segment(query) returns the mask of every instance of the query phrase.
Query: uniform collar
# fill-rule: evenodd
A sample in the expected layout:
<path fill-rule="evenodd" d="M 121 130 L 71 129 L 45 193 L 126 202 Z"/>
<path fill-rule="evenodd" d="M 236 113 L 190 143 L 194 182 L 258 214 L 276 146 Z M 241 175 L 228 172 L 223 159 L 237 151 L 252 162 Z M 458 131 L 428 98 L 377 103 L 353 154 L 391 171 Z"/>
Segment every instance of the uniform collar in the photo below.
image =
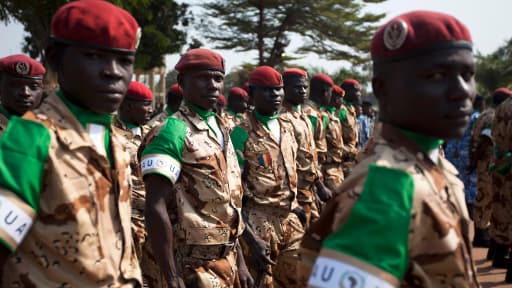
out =
<path fill-rule="evenodd" d="M 434 150 L 438 148 L 442 145 L 444 141 L 441 139 L 436 138 L 429 136 L 424 135 L 413 131 L 411 131 L 404 129 L 400 129 L 401 132 L 414 142 L 421 148 L 423 152 L 427 153 L 427 154 Z"/>
<path fill-rule="evenodd" d="M 209 111 L 201 108 L 187 101 L 186 104 L 194 111 L 204 120 L 206 121 L 209 117 L 214 116 L 217 114 L 213 111 Z"/>
<path fill-rule="evenodd" d="M 274 113 L 276 114 L 270 116 L 266 116 L 262 115 L 255 110 L 254 109 L 254 114 L 257 119 L 263 124 L 265 125 L 271 120 L 277 119 L 278 117 L 278 113 Z"/>
<path fill-rule="evenodd" d="M 61 90 L 57 91 L 57 95 L 64 103 L 73 114 L 79 121 L 84 128 L 86 127 L 88 123 L 92 123 L 102 125 L 106 127 L 109 127 L 113 121 L 114 115 L 110 114 L 100 114 L 80 107 L 72 103 L 68 98 L 64 96 Z"/>

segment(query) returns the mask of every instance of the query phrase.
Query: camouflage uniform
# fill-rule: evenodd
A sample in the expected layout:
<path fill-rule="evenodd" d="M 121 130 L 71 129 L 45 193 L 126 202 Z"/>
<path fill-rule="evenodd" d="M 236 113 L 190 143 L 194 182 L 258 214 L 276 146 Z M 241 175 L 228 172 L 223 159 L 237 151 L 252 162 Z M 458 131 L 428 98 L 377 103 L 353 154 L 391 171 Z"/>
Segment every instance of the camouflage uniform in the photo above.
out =
<path fill-rule="evenodd" d="M 33 223 L 25 238 L 18 247 L 10 246 L 16 250 L 3 268 L 2 287 L 140 287 L 142 282 L 140 270 L 133 246 L 130 227 L 130 164 L 129 154 L 125 152 L 119 130 L 113 126 L 109 132 L 111 152 L 114 169 L 109 163 L 105 146 L 105 132 L 92 134 L 93 124 L 87 126 L 87 132 L 68 107 L 57 95 L 51 93 L 34 112 L 27 112 L 24 116 L 27 120 L 16 118 L 12 119 L 2 138 L 0 151 L 3 167 L 0 178 L 2 185 L 1 194 L 21 202 L 31 203 L 31 198 L 36 200 Z M 17 180 L 23 189 L 6 188 L 7 178 L 20 174 Z M 15 167 L 21 161 L 26 172 L 19 173 Z M 15 244 L 6 237 L 1 238 L 8 243 Z M 8 145 L 17 141 L 18 145 Z"/>
<path fill-rule="evenodd" d="M 309 283 L 310 287 L 479 287 L 471 253 L 469 229 L 472 225 L 465 205 L 463 186 L 454 167 L 445 159 L 432 154 L 428 155 L 413 141 L 396 128 L 383 124 L 362 154 L 361 161 L 353 170 L 351 176 L 346 179 L 336 200 L 329 203 L 320 219 L 305 235 L 302 245 L 303 267 L 306 275 L 316 257 L 315 267 Z M 430 157 L 438 160 L 436 165 Z"/>
<path fill-rule="evenodd" d="M 319 165 L 321 168 L 322 162 L 321 163 L 322 155 L 326 155 L 328 150 L 327 145 L 326 135 L 328 120 L 328 115 L 324 113 L 322 109 L 318 105 L 311 101 L 308 101 L 302 109 L 304 114 L 306 114 L 310 120 L 312 124 L 313 130 L 313 134 L 316 148 L 319 159 Z M 322 158 L 325 159 L 325 157 Z"/>
<path fill-rule="evenodd" d="M 326 133 L 326 140 L 328 149 L 328 153 L 322 154 L 319 155 L 320 163 L 322 163 L 322 172 L 325 180 L 324 182 L 327 187 L 336 192 L 344 180 L 343 161 L 344 145 L 342 135 L 342 127 L 339 118 L 335 115 L 335 111 L 325 111 L 324 113 L 329 117 Z"/>
<path fill-rule="evenodd" d="M 222 140 L 199 114 L 187 105 L 182 105 L 179 110 L 162 125 L 151 132 L 144 141 L 145 148 L 142 154 L 141 167 L 143 175 L 155 173 L 165 176 L 173 185 L 169 195 L 172 209 L 169 209 L 169 216 L 173 224 L 174 234 L 175 260 L 179 274 L 183 279 L 187 287 L 219 287 L 224 288 L 233 287 L 238 278 L 236 255 L 237 240 L 243 231 L 244 225 L 241 216 L 242 194 L 240 179 L 240 170 L 224 121 L 217 116 L 207 116 L 216 119 Z"/>
<path fill-rule="evenodd" d="M 150 120 L 148 122 L 146 125 L 148 127 L 152 128 L 160 125 L 165 122 L 166 118 L 172 115 L 172 113 L 167 106 L 162 112 L 155 116 Z"/>
<path fill-rule="evenodd" d="M 243 156 L 243 168 L 242 179 L 245 201 L 244 212 L 247 216 L 247 223 L 258 236 L 269 245 L 271 251 L 267 251 L 269 258 L 276 262 L 275 266 L 269 267 L 270 275 L 252 275 L 259 283 L 259 287 L 301 287 L 305 284 L 297 281 L 296 261 L 298 260 L 298 251 L 304 231 L 299 219 L 292 211 L 297 205 L 297 185 L 296 162 L 297 146 L 293 133 L 293 129 L 289 121 L 277 118 L 280 128 L 280 141 L 255 117 L 254 112 L 233 131 L 233 140 L 238 154 Z M 245 133 L 245 140 L 239 138 L 236 133 Z"/>
<path fill-rule="evenodd" d="M 493 156 L 493 146 L 490 146 L 485 152 L 480 159 L 475 159 L 477 161 L 476 173 L 477 171 L 477 193 L 474 208 L 474 218 L 476 228 L 484 229 L 488 227 L 490 222 L 492 208 L 491 205 L 493 196 L 492 189 L 492 179 L 489 169 Z M 474 123 L 472 135 L 472 146 L 476 147 L 482 137 L 489 137 L 492 143 L 491 132 L 491 127 L 494 117 L 494 109 L 489 109 L 484 111 Z"/>
<path fill-rule="evenodd" d="M 500 244 L 512 245 L 512 192 L 512 174 L 511 170 L 512 162 L 512 101 L 510 98 L 496 108 L 495 117 L 492 126 L 492 137 L 495 147 L 495 159 L 493 164 L 492 173 L 493 199 L 492 208 L 491 225 L 489 231 L 490 236 Z"/>
<path fill-rule="evenodd" d="M 338 114 L 341 122 L 342 127 L 342 131 L 344 146 L 344 159 L 345 157 L 344 165 L 345 177 L 348 177 L 352 166 L 355 165 L 355 158 L 358 152 L 358 134 L 357 117 L 356 112 L 354 107 L 350 105 L 343 104 Z"/>
<path fill-rule="evenodd" d="M 9 116 L 7 111 L 1 111 L 4 110 L 3 107 L 0 107 L 0 135 L 2 135 L 6 128 L 9 121 L 10 116 Z"/>
<path fill-rule="evenodd" d="M 300 106 L 294 107 L 288 103 L 284 103 L 280 113 L 280 118 L 287 122 L 291 123 L 296 141 L 298 146 L 296 163 L 297 175 L 297 199 L 299 204 L 305 211 L 307 218 L 307 226 L 318 219 L 319 214 L 315 199 L 316 199 L 315 192 L 316 192 L 315 181 L 322 176 L 318 164 L 318 158 L 315 146 L 312 129 L 312 125 L 308 117 L 302 111 Z"/>
<path fill-rule="evenodd" d="M 225 119 L 227 127 L 231 130 L 238 125 L 244 120 L 247 118 L 247 114 L 245 113 L 235 113 L 231 111 L 228 110 L 227 113 L 224 113 L 224 117 L 223 118 Z"/>

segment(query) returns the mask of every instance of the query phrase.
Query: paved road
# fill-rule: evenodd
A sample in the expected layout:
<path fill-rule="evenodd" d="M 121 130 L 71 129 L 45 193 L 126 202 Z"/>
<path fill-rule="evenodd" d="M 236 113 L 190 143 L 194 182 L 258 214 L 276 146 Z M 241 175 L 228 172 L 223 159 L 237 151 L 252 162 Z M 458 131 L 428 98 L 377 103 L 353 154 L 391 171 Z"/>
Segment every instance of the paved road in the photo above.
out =
<path fill-rule="evenodd" d="M 504 269 L 497 269 L 491 267 L 491 261 L 487 261 L 486 258 L 487 248 L 474 248 L 473 250 L 475 262 L 477 266 L 477 271 L 479 280 L 482 288 L 506 288 L 504 287 L 512 288 L 512 284 L 507 284 L 504 282 L 506 270 Z"/>

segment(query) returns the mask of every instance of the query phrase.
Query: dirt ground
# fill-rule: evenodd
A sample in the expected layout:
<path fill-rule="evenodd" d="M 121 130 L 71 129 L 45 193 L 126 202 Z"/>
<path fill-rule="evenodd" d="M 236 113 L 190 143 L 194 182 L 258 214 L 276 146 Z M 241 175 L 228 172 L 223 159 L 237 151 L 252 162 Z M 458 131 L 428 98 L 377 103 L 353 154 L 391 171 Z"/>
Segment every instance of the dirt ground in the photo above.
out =
<path fill-rule="evenodd" d="M 500 288 L 506 288 L 504 287 L 512 288 L 512 284 L 507 284 L 504 282 L 506 271 L 505 269 L 499 269 L 491 267 L 491 261 L 486 261 L 487 248 L 474 248 L 473 252 L 479 280 L 482 288 L 489 288 L 493 287 Z"/>

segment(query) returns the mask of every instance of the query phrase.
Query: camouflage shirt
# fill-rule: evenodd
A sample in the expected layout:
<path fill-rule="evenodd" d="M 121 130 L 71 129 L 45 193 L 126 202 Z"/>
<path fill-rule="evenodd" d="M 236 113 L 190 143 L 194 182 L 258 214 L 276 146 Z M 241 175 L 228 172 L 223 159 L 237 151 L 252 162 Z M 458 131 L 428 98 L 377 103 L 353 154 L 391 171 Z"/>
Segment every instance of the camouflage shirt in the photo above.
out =
<path fill-rule="evenodd" d="M 2 107 L 0 105 L 0 135 L 2 135 L 6 128 L 8 124 L 10 116 L 8 112 Z"/>
<path fill-rule="evenodd" d="M 2 226 L 0 234 L 3 243 L 14 252 L 3 269 L 2 287 L 135 287 L 141 284 L 141 273 L 133 248 L 130 226 L 130 178 L 129 156 L 122 144 L 118 129 L 110 126 L 110 121 L 104 125 L 88 123 L 85 128 L 64 98 L 52 94 L 44 100 L 39 108 L 24 115 L 25 120 L 14 116 L 0 141 L 0 156 L 2 163 L 0 170 L 1 201 L 0 210 L 11 209 L 18 216 L 12 224 L 19 228 L 14 232 L 27 233 L 25 238 L 9 231 L 12 227 Z M 111 155 L 113 166 L 109 163 L 107 154 Z M 105 152 L 106 147 L 111 147 L 110 152 Z"/>
<path fill-rule="evenodd" d="M 164 123 L 167 118 L 168 117 L 172 115 L 171 111 L 170 111 L 167 106 L 162 112 L 152 118 L 146 125 L 148 127 L 152 128 L 160 125 L 163 123 Z"/>
<path fill-rule="evenodd" d="M 316 258 L 314 270 L 309 282 L 310 287 L 341 287 L 370 287 L 479 287 L 471 253 L 470 230 L 471 224 L 465 204 L 463 186 L 454 167 L 445 159 L 435 154 L 438 143 L 431 142 L 430 149 L 420 148 L 421 144 L 408 137 L 398 129 L 384 124 L 374 139 L 368 143 L 359 163 L 341 187 L 342 193 L 325 208 L 320 220 L 308 231 L 303 241 L 303 261 L 310 264 Z M 432 151 L 427 156 L 426 150 Z"/>
<path fill-rule="evenodd" d="M 227 127 L 231 130 L 247 118 L 247 114 L 245 113 L 235 113 L 231 111 L 228 110 L 227 112 L 223 114 L 224 118 L 226 122 Z"/>
<path fill-rule="evenodd" d="M 303 108 L 303 113 L 305 113 L 311 121 L 314 138 L 320 165 L 322 164 L 321 159 L 323 155 L 327 154 L 327 149 L 326 134 L 328 122 L 329 117 L 318 105 L 311 101 L 308 101 Z"/>
<path fill-rule="evenodd" d="M 297 145 L 298 146 L 296 160 L 297 177 L 298 201 L 305 202 L 312 202 L 314 198 L 313 192 L 315 191 L 314 182 L 321 177 L 321 172 L 318 166 L 318 159 L 311 121 L 302 110 L 300 106 L 294 107 L 288 103 L 284 103 L 280 113 L 280 118 L 291 124 Z"/>
<path fill-rule="evenodd" d="M 342 128 L 342 132 L 346 155 L 350 157 L 355 157 L 358 151 L 357 147 L 358 137 L 357 115 L 354 107 L 350 105 L 346 105 L 344 104 L 341 108 L 339 112 L 339 117 L 341 122 Z"/>
<path fill-rule="evenodd" d="M 279 139 L 274 135 L 268 127 L 255 117 L 255 111 L 249 117 L 232 131 L 232 140 L 237 153 L 240 165 L 243 169 L 242 178 L 242 182 L 244 186 L 244 197 L 248 197 L 249 203 L 269 207 L 283 208 L 283 211 L 290 211 L 297 206 L 297 178 L 295 161 L 297 152 L 297 146 L 293 132 L 292 124 L 288 121 L 280 118 L 274 118 L 279 125 Z"/>
<path fill-rule="evenodd" d="M 327 158 L 321 162 L 324 163 L 343 163 L 343 156 L 344 144 L 342 135 L 342 128 L 341 123 L 334 111 L 325 111 L 329 118 L 329 121 L 327 127 L 326 136 L 326 140 L 328 149 L 328 153 L 324 156 Z"/>
<path fill-rule="evenodd" d="M 242 194 L 240 178 L 240 169 L 224 121 L 212 112 L 200 111 L 202 109 L 184 104 L 172 117 L 168 117 L 164 124 L 154 130 L 155 136 L 147 136 L 148 143 L 142 152 L 141 169 L 143 175 L 153 174 L 159 174 L 167 178 L 173 185 L 170 195 L 174 207 L 170 213 L 170 218 L 175 224 L 175 234 L 179 241 L 189 245 L 202 245 L 225 244 L 231 242 L 233 237 L 237 237 L 243 232 L 244 226 L 241 216 Z M 217 128 L 209 124 L 211 120 L 216 121 Z M 220 136 L 215 131 L 221 132 Z"/>

